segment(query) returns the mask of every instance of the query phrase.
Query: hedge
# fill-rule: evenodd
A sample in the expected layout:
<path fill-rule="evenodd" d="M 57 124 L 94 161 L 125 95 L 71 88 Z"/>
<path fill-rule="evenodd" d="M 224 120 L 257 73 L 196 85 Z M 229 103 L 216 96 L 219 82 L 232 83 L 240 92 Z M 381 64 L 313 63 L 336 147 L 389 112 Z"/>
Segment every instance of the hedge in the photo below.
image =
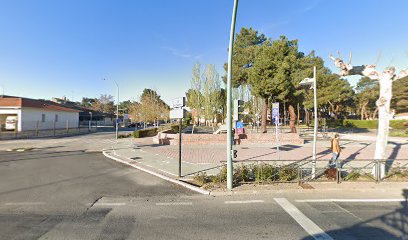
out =
<path fill-rule="evenodd" d="M 173 124 L 175 125 L 171 125 L 171 129 L 173 133 L 179 133 L 179 124 Z M 187 127 L 187 123 L 183 121 L 182 125 L 182 129 L 185 129 Z"/>
<path fill-rule="evenodd" d="M 145 129 L 137 130 L 133 132 L 133 137 L 135 138 L 150 137 L 155 136 L 158 132 L 158 128 L 148 128 L 150 129 Z"/>

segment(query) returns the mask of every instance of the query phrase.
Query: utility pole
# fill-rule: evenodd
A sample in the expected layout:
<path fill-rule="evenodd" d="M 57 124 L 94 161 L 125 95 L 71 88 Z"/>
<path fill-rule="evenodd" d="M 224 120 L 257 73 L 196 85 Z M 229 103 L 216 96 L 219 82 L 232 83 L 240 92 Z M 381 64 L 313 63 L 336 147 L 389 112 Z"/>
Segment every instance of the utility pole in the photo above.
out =
<path fill-rule="evenodd" d="M 235 32 L 236 14 L 238 6 L 238 0 L 234 0 L 234 3 L 232 17 L 230 33 L 230 37 L 228 57 L 227 85 L 227 186 L 228 190 L 232 190 L 233 186 L 232 181 L 233 183 L 233 174 L 232 151 L 232 101 L 232 79 L 231 81 L 232 73 L 232 61 L 233 45 Z"/>
<path fill-rule="evenodd" d="M 316 145 L 317 139 L 318 121 L 317 100 L 317 96 L 316 83 L 317 82 L 316 75 L 316 66 L 314 66 L 313 73 L 314 74 L 313 77 L 314 81 L 313 82 L 314 100 L 314 113 L 315 117 L 314 128 L 313 148 L 312 167 L 312 176 L 313 180 L 315 178 L 316 166 Z"/>
<path fill-rule="evenodd" d="M 118 135 L 119 121 L 119 87 L 116 81 L 114 80 L 113 80 L 115 83 L 117 87 L 117 102 L 116 117 L 116 140 L 118 139 Z"/>

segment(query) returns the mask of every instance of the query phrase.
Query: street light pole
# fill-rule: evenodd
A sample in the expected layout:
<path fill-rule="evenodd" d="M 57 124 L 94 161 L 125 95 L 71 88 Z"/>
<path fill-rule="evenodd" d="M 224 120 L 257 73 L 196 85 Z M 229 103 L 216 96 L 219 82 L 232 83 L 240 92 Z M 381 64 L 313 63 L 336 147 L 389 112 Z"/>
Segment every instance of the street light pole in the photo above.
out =
<path fill-rule="evenodd" d="M 238 5 L 238 0 L 234 0 L 234 4 L 231 24 L 230 35 L 229 49 L 228 56 L 228 60 L 227 83 L 227 186 L 228 190 L 232 190 L 233 186 L 232 181 L 233 183 L 233 173 L 232 152 L 232 101 L 231 103 L 232 97 L 232 82 L 231 78 L 232 74 L 232 60 L 233 46 L 235 31 L 236 14 Z"/>
<path fill-rule="evenodd" d="M 304 86 L 308 86 L 312 85 L 313 86 L 314 100 L 314 131 L 313 138 L 312 167 L 312 176 L 313 180 L 315 178 L 316 170 L 316 145 L 317 139 L 318 121 L 317 102 L 317 85 L 316 66 L 314 66 L 313 71 L 313 78 L 306 78 L 299 83 L 300 85 Z"/>
<path fill-rule="evenodd" d="M 116 127 L 116 141 L 118 138 L 118 133 L 119 121 L 118 123 L 119 115 L 119 88 L 118 83 L 114 80 L 113 80 L 117 87 L 117 101 L 116 116 L 116 125 L 115 123 Z"/>
<path fill-rule="evenodd" d="M 314 122 L 314 137 L 313 144 L 312 171 L 312 176 L 313 180 L 315 178 L 316 166 L 316 149 L 317 135 L 318 125 L 317 106 L 317 96 L 316 81 L 317 83 L 316 74 L 316 66 L 314 66 L 313 73 L 314 74 L 313 76 L 314 82 L 313 80 L 314 102 L 314 113 L 315 117 Z"/>

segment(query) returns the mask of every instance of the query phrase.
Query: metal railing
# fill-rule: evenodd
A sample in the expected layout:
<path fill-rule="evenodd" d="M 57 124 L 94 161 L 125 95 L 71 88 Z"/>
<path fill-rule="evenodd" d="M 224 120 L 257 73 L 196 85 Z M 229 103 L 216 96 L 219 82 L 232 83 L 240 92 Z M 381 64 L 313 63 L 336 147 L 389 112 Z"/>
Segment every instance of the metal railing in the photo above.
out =
<path fill-rule="evenodd" d="M 306 160 L 254 160 L 234 161 L 234 184 L 247 184 L 290 183 L 329 182 L 337 183 L 358 181 L 361 182 L 374 182 L 379 183 L 385 181 L 400 181 L 398 182 L 408 181 L 408 159 L 392 159 L 384 160 L 362 159 L 351 159 L 339 160 L 335 162 L 328 160 L 316 160 L 315 166 L 313 167 L 311 158 Z M 204 182 L 223 183 L 226 179 L 226 165 L 223 161 L 219 166 L 206 170 L 197 171 L 195 176 Z"/>
<path fill-rule="evenodd" d="M 98 127 L 94 124 L 92 124 L 88 121 L 75 122 L 71 121 L 50 121 L 46 122 L 38 121 L 32 121 L 30 122 L 24 122 L 19 126 L 18 122 L 15 123 L 15 127 L 12 129 L 6 129 L 5 124 L 0 122 L 0 140 L 20 139 L 35 138 L 43 137 L 64 136 L 69 135 L 82 134 L 96 131 Z M 24 129 L 20 132 L 19 129 Z"/>

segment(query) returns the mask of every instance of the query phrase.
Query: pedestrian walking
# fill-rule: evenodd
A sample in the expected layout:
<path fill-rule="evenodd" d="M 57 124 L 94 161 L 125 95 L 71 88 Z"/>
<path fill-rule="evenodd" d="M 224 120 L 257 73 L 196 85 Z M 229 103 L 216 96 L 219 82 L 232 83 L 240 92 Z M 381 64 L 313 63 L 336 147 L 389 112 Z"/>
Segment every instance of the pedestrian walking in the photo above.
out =
<path fill-rule="evenodd" d="M 329 163 L 329 166 L 332 166 L 333 164 L 333 162 L 335 162 L 337 166 L 337 161 L 340 155 L 341 150 L 339 142 L 339 135 L 340 134 L 336 133 L 331 141 L 331 145 L 332 157 Z"/>

